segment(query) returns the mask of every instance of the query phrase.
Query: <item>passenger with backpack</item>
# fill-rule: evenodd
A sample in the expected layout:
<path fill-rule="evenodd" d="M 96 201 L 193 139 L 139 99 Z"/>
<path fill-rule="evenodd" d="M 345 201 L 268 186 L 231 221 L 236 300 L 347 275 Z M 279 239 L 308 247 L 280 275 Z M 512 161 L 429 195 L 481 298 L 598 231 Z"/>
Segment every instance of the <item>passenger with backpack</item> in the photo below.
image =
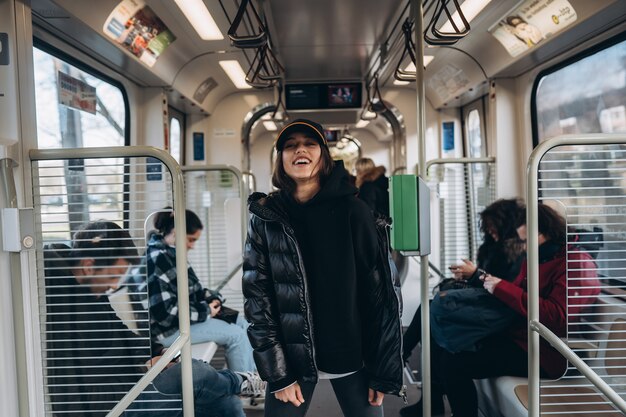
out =
<path fill-rule="evenodd" d="M 451 352 L 441 349 L 439 362 L 433 369 L 443 377 L 449 402 L 455 417 L 477 417 L 478 409 L 476 389 L 472 380 L 506 375 L 526 377 L 528 372 L 528 319 L 527 264 L 523 263 L 520 272 L 512 282 L 487 274 L 482 277 L 483 287 L 495 298 L 507 306 L 515 315 L 513 323 L 505 330 L 484 338 L 476 351 Z M 568 245 L 565 220 L 555 210 L 544 204 L 538 205 L 539 252 L 539 305 L 540 321 L 558 337 L 567 336 L 568 312 L 570 320 L 575 320 L 587 305 L 593 304 L 600 290 L 595 262 L 587 253 Z M 559 378 L 566 371 L 566 360 L 542 338 L 540 345 L 540 368 L 542 377 Z M 517 221 L 519 238 L 526 241 L 525 210 Z M 574 283 L 569 287 L 568 279 Z"/>
<path fill-rule="evenodd" d="M 431 327 L 431 335 L 434 326 L 435 336 L 448 337 L 457 347 L 470 341 L 466 333 L 458 331 L 458 327 L 453 324 L 452 320 L 462 318 L 467 325 L 477 326 L 474 331 L 474 335 L 480 335 L 482 319 L 480 315 L 474 314 L 476 310 L 482 311 L 484 318 L 495 311 L 482 308 L 486 303 L 496 307 L 496 315 L 499 302 L 484 290 L 480 278 L 485 272 L 512 282 L 517 275 L 525 255 L 525 246 L 516 233 L 516 221 L 523 209 L 523 203 L 518 199 L 500 199 L 487 206 L 480 214 L 480 229 L 483 235 L 476 257 L 476 263 L 466 259 L 448 267 L 454 277 L 445 279 L 437 287 L 438 293 L 434 314 L 446 315 Z M 405 332 L 403 342 L 403 357 L 405 361 L 410 357 L 413 350 L 421 340 L 421 308 L 418 308 L 409 326 Z M 433 415 L 443 414 L 444 410 L 443 396 L 444 390 L 441 381 L 432 380 L 431 403 Z M 422 416 L 422 400 L 403 408 L 400 413 L 403 417 Z M 467 308 L 473 310 L 471 315 L 466 309 L 462 311 L 455 306 L 456 302 L 463 303 Z M 441 298 L 441 294 L 446 294 L 446 298 Z M 434 313 L 431 308 L 431 321 Z M 502 320 L 503 326 L 508 321 Z M 434 359 L 437 352 L 431 355 Z"/>

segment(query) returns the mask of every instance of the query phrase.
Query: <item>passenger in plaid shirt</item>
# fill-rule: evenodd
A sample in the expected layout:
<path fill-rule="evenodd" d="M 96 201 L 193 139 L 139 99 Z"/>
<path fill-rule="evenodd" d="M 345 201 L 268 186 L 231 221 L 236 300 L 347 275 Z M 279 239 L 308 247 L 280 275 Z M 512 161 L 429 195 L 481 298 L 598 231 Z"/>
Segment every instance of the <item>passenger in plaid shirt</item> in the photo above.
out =
<path fill-rule="evenodd" d="M 156 215 L 155 223 L 158 233 L 153 234 L 149 241 L 146 254 L 147 280 L 149 299 L 143 301 L 145 307 L 149 304 L 152 337 L 165 346 L 170 346 L 179 335 L 178 317 L 177 276 L 176 272 L 174 215 L 172 211 L 164 211 Z M 220 294 L 203 288 L 193 269 L 190 265 L 188 269 L 191 334 L 192 344 L 212 341 L 225 348 L 228 367 L 234 371 L 252 371 L 256 369 L 253 359 L 252 350 L 246 331 L 248 324 L 242 316 L 237 314 L 227 316 L 222 306 L 223 300 Z M 197 215 L 188 209 L 186 216 L 187 250 L 193 249 L 196 241 L 200 238 L 203 226 Z"/>

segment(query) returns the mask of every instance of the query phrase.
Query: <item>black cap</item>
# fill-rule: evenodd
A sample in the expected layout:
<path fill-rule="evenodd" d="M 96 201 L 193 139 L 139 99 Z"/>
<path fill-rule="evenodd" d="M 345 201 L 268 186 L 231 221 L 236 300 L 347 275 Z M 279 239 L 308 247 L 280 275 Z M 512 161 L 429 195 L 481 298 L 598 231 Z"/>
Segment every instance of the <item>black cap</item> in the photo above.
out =
<path fill-rule="evenodd" d="M 278 152 L 282 150 L 287 139 L 289 139 L 290 135 L 297 132 L 308 134 L 312 138 L 318 141 L 321 147 L 322 146 L 328 147 L 323 127 L 320 124 L 310 120 L 304 119 L 297 119 L 286 125 L 279 133 L 275 143 L 275 147 Z"/>

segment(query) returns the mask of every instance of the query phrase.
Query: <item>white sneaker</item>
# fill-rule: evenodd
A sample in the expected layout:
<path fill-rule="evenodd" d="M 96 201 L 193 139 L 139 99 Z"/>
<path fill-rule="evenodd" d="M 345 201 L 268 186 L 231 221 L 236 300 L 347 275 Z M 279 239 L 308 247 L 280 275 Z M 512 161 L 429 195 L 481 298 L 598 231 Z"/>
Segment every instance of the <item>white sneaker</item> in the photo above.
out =
<path fill-rule="evenodd" d="M 261 379 L 258 373 L 254 372 L 235 372 L 242 377 L 243 381 L 241 387 L 240 397 L 249 397 L 256 398 L 263 397 L 264 399 L 267 383 Z"/>

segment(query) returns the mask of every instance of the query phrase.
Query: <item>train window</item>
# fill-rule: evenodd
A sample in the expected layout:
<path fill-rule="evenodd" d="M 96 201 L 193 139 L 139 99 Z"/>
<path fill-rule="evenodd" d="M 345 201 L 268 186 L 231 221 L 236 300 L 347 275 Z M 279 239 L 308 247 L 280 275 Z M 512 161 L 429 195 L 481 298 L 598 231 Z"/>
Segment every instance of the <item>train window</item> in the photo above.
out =
<path fill-rule="evenodd" d="M 184 161 L 184 114 L 170 107 L 168 111 L 170 116 L 169 123 L 169 152 L 180 165 L 183 165 Z"/>
<path fill-rule="evenodd" d="M 180 123 L 177 118 L 172 118 L 170 122 L 170 153 L 179 164 L 181 163 L 181 156 L 180 152 L 181 146 L 181 128 Z"/>
<path fill-rule="evenodd" d="M 75 67 L 69 63 L 38 48 L 34 48 L 35 89 L 36 103 L 38 148 L 98 147 L 125 146 L 126 112 L 125 101 L 121 89 L 100 78 Z"/>
<path fill-rule="evenodd" d="M 483 142 L 481 129 L 480 116 L 478 110 L 475 109 L 470 111 L 468 115 L 466 124 L 467 130 L 469 157 L 481 157 L 483 153 Z"/>
<path fill-rule="evenodd" d="M 566 66 L 551 70 L 536 82 L 534 98 L 535 133 L 533 138 L 536 144 L 550 137 L 571 133 L 609 133 L 626 132 L 626 109 L 623 103 L 626 99 L 626 41 L 621 41 L 576 61 Z"/>
<path fill-rule="evenodd" d="M 540 198 L 558 200 L 567 207 L 567 215 L 573 220 L 568 223 L 568 240 L 579 245 L 595 257 L 600 276 L 606 277 L 608 283 L 623 286 L 625 265 L 621 254 L 626 251 L 623 238 L 626 232 L 624 206 L 626 199 L 623 173 L 626 148 L 620 145 L 583 145 L 574 147 L 559 147 L 543 156 L 540 166 L 539 192 Z M 543 76 L 538 77 L 533 98 L 534 145 L 551 137 L 564 134 L 607 133 L 626 132 L 626 42 L 623 35 L 610 45 L 548 72 Z M 605 289 L 617 288 L 607 285 Z"/>
<path fill-rule="evenodd" d="M 465 144 L 465 155 L 472 158 L 484 157 L 487 153 L 485 142 L 484 125 L 484 114 L 483 99 L 481 98 L 463 107 L 462 112 L 464 124 Z"/>
<path fill-rule="evenodd" d="M 33 53 L 35 84 L 37 139 L 39 148 L 75 148 L 125 146 L 127 140 L 127 101 L 122 90 L 109 82 L 69 63 L 72 58 L 63 59 L 42 49 L 35 47 Z M 125 169 L 123 159 L 113 163 L 103 160 L 78 160 L 71 160 L 63 167 L 55 167 L 54 175 L 63 178 L 63 183 L 48 184 L 45 195 L 41 196 L 42 222 L 49 225 L 44 232 L 49 239 L 69 238 L 65 224 L 70 224 L 70 232 L 89 220 L 91 215 L 113 221 L 122 221 L 128 217 L 120 196 L 125 196 L 124 183 Z M 38 169 L 52 168 L 54 161 L 39 161 Z"/>

